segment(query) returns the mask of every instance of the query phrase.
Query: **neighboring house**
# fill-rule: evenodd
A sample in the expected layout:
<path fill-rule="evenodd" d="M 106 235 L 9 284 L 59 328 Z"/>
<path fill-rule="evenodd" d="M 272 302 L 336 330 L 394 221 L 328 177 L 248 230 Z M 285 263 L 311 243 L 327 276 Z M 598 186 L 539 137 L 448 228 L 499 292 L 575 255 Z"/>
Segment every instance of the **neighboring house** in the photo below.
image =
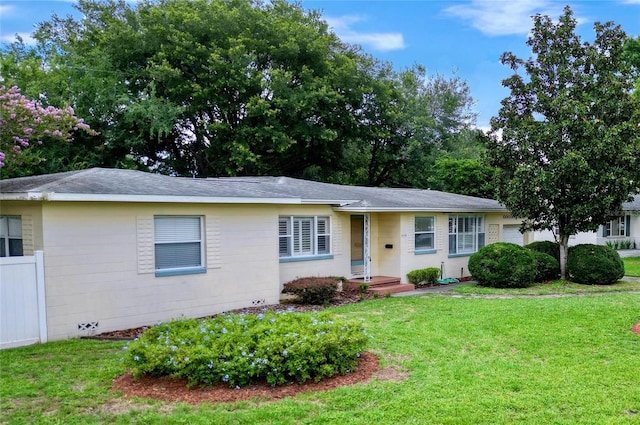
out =
<path fill-rule="evenodd" d="M 572 246 L 579 244 L 597 244 L 602 245 L 619 243 L 624 241 L 635 242 L 635 246 L 640 250 L 640 195 L 635 195 L 632 201 L 623 203 L 620 214 L 604 225 L 599 226 L 599 230 L 592 232 L 581 232 L 575 235 L 570 236 L 569 245 Z M 533 232 L 533 241 L 540 241 L 547 240 L 550 241 L 555 241 L 554 234 L 549 230 Z"/>
<path fill-rule="evenodd" d="M 484 245 L 498 241 L 521 224 L 497 201 L 427 190 L 343 186 L 281 177 L 251 177 L 199 179 L 172 177 L 137 171 L 95 168 L 86 170 L 0 181 L 2 255 L 30 255 L 36 250 L 44 252 L 48 340 L 54 340 L 151 324 L 180 316 L 199 317 L 238 308 L 278 303 L 283 283 L 299 277 L 332 275 L 348 277 L 393 276 L 406 282 L 406 274 L 413 269 L 444 266 L 449 277 L 468 276 L 468 256 Z"/>
<path fill-rule="evenodd" d="M 636 248 L 640 249 L 640 195 L 635 195 L 632 201 L 623 203 L 621 210 L 621 214 L 615 217 L 610 222 L 600 226 L 597 232 L 597 244 L 603 245 L 608 243 L 617 246 L 622 242 L 626 242 L 635 243 Z"/>

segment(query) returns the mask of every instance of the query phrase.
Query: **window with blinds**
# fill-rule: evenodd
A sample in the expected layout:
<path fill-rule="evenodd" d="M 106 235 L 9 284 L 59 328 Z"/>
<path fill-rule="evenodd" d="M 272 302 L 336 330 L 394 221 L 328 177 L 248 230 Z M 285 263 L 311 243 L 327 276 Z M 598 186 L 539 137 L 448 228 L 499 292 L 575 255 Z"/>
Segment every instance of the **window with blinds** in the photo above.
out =
<path fill-rule="evenodd" d="M 156 271 L 177 271 L 198 270 L 204 268 L 202 218 L 198 216 L 155 216 L 154 220 L 155 266 Z"/>
<path fill-rule="evenodd" d="M 431 216 L 416 216 L 414 224 L 414 233 L 415 251 L 421 251 L 431 250 L 435 249 L 435 217 Z"/>
<path fill-rule="evenodd" d="M 281 258 L 298 257 L 308 257 L 324 255 L 328 255 L 331 253 L 330 244 L 331 238 L 329 217 L 321 217 L 317 216 L 301 217 L 291 216 L 291 217 L 279 217 L 279 255 Z"/>
<path fill-rule="evenodd" d="M 449 216 L 449 254 L 472 254 L 485 245 L 484 216 Z"/>
<path fill-rule="evenodd" d="M 22 224 L 21 216 L 0 216 L 0 257 L 15 256 L 23 256 Z"/>

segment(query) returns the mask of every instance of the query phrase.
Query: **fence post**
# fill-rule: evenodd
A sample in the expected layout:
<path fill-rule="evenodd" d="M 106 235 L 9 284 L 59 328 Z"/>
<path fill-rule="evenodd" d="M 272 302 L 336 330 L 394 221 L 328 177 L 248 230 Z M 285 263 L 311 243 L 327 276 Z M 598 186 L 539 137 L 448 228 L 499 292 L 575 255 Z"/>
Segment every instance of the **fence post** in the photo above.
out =
<path fill-rule="evenodd" d="M 46 296 L 45 274 L 44 263 L 44 255 L 43 251 L 39 250 L 34 252 L 34 256 L 36 261 L 36 284 L 37 288 L 38 310 L 40 337 L 40 342 L 44 343 L 48 341 L 47 317 Z"/>

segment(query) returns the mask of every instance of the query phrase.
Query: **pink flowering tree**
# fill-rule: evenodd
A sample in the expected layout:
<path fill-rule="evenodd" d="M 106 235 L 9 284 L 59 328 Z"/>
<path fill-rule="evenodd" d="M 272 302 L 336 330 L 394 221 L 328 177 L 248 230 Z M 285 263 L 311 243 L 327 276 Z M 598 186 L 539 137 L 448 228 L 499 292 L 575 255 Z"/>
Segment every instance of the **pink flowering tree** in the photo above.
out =
<path fill-rule="evenodd" d="M 44 107 L 37 101 L 29 99 L 22 95 L 19 88 L 15 86 L 8 88 L 3 85 L 0 89 L 0 168 L 8 169 L 18 167 L 27 167 L 45 160 L 31 151 L 29 147 L 51 141 L 67 142 L 72 141 L 73 131 L 85 131 L 91 134 L 97 134 L 80 118 L 76 117 L 71 107 L 60 109 L 52 106 Z"/>

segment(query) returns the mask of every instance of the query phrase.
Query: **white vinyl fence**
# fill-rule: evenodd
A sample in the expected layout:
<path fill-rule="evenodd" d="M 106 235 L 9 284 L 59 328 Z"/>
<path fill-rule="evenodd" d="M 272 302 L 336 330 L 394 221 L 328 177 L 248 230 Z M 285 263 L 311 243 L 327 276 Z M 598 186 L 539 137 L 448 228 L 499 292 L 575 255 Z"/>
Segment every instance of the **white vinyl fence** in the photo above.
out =
<path fill-rule="evenodd" d="M 11 257 L 0 258 L 0 349 L 16 347 L 47 341 L 46 309 L 44 271 L 44 256 L 42 251 L 36 251 L 33 256 Z"/>

